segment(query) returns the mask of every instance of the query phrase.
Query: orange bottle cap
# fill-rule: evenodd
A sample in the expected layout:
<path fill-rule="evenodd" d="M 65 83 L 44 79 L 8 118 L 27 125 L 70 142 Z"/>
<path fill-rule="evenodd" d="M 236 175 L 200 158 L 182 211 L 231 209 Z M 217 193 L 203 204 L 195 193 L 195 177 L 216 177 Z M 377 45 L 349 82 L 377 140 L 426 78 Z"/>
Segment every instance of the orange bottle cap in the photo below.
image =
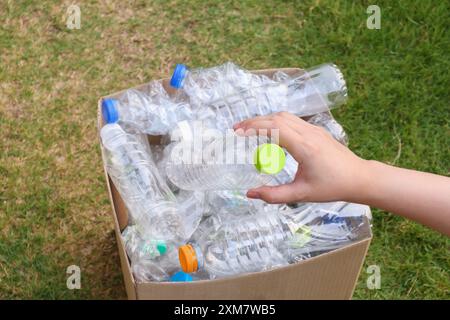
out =
<path fill-rule="evenodd" d="M 180 246 L 178 252 L 179 250 L 179 260 L 182 270 L 187 273 L 191 273 L 197 271 L 198 267 L 198 263 L 195 251 L 192 245 L 188 244 L 182 246 Z"/>

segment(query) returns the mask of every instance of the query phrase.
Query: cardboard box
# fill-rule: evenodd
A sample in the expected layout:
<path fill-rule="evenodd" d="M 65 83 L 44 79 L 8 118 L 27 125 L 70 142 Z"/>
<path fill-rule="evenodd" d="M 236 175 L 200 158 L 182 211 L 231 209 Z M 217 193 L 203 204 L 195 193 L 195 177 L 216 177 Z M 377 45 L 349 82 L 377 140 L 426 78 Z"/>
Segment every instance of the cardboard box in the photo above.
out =
<path fill-rule="evenodd" d="M 150 283 L 137 283 L 134 278 L 121 236 L 121 231 L 126 227 L 128 220 L 127 210 L 119 194 L 108 175 L 104 166 L 107 187 L 112 207 L 112 213 L 123 275 L 127 294 L 129 299 L 188 299 L 192 300 L 221 299 L 344 299 L 351 299 L 371 238 L 365 239 L 347 246 L 294 264 L 268 271 L 247 274 L 224 279 L 196 281 L 187 283 L 156 282 Z M 101 101 L 105 98 L 118 98 L 123 91 L 100 98 L 98 106 L 98 126 L 99 130 L 104 124 L 101 111 Z M 301 70 L 292 68 L 260 70 L 253 72 L 270 75 L 279 70 L 291 74 Z M 163 79 L 164 88 L 169 92 L 173 92 L 168 83 L 169 79 Z M 158 137 L 149 137 L 150 143 L 158 143 Z M 135 88 L 145 88 L 145 84 Z"/>

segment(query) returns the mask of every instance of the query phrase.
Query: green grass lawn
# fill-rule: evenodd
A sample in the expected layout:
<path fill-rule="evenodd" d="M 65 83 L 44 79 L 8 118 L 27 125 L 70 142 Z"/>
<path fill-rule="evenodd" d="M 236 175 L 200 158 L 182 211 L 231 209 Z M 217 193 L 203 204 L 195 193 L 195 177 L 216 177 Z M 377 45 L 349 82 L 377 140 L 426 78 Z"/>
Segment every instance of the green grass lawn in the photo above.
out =
<path fill-rule="evenodd" d="M 350 135 L 350 147 L 361 156 L 415 169 L 424 170 L 448 176 L 450 168 L 450 75 L 449 1 L 375 1 L 381 7 L 381 30 L 366 29 L 368 1 L 224 1 L 79 1 L 81 10 L 81 30 L 67 30 L 64 15 L 71 1 L 0 1 L 0 298 L 124 298 L 125 294 L 110 214 L 110 206 L 105 186 L 96 128 L 97 101 L 100 96 L 158 78 L 168 76 L 176 63 L 183 62 L 191 66 L 209 66 L 231 60 L 249 69 L 273 67 L 306 67 L 330 61 L 335 62 L 344 72 L 349 87 L 349 103 L 332 112 Z M 357 299 L 413 298 L 417 299 L 450 298 L 450 240 L 429 229 L 379 210 L 373 210 L 374 237 L 355 294 Z M 70 291 L 66 287 L 66 268 L 71 264 L 80 265 L 82 273 L 82 289 Z M 381 290 L 368 290 L 366 268 L 373 263 L 381 267 Z"/>

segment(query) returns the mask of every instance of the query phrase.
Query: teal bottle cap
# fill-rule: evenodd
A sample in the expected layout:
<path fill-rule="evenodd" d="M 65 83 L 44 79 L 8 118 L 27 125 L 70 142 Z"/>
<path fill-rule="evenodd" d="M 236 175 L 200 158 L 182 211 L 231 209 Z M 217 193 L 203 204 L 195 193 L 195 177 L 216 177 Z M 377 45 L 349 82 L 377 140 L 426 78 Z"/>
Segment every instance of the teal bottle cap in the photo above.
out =
<path fill-rule="evenodd" d="M 167 251 L 167 246 L 165 241 L 163 240 L 158 240 L 156 246 L 157 250 L 159 251 L 160 255 L 164 255 Z"/>

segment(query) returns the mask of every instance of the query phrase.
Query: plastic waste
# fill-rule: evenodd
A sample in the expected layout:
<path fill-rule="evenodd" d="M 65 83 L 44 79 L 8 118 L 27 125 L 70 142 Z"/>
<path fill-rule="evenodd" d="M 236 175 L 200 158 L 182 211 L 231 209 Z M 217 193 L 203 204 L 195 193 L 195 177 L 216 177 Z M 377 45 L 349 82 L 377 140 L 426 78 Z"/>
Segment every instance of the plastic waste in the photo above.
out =
<path fill-rule="evenodd" d="M 129 226 L 123 231 L 122 235 L 128 255 L 132 260 L 142 259 L 143 260 L 153 260 L 158 257 L 163 256 L 167 251 L 171 244 L 168 243 L 168 241 L 161 239 L 144 239 L 137 231 L 135 226 Z"/>
<path fill-rule="evenodd" d="M 223 190 L 219 191 L 206 191 L 206 198 L 209 209 L 206 210 L 208 211 L 207 215 L 221 215 L 228 219 L 232 217 L 241 216 L 249 214 L 257 214 L 261 212 L 274 211 L 283 206 L 279 204 L 270 204 L 258 199 L 251 199 L 246 196 L 246 191 L 240 190 Z"/>
<path fill-rule="evenodd" d="M 370 218 L 367 206 L 342 202 L 324 203 L 271 204 L 245 197 L 245 190 L 265 184 L 272 185 L 290 183 L 294 178 L 299 165 L 293 157 L 264 137 L 223 136 L 223 131 L 237 122 L 254 116 L 286 111 L 306 117 L 309 123 L 323 127 L 337 140 L 344 144 L 348 141 L 344 130 L 327 110 L 346 102 L 347 92 L 342 74 L 336 66 L 327 63 L 298 73 L 277 72 L 270 77 L 251 73 L 232 63 L 227 63 L 217 67 L 201 69 L 189 69 L 185 66 L 177 66 L 170 84 L 179 89 L 170 97 L 159 80 L 139 88 L 125 91 L 116 99 L 105 99 L 102 103 L 103 118 L 107 124 L 101 128 L 102 151 L 107 172 L 124 201 L 129 213 L 129 224 L 122 236 L 136 282 L 162 281 L 183 282 L 218 278 L 270 269 L 313 257 L 370 236 Z M 146 134 L 163 136 L 161 145 L 150 147 Z M 202 127 L 196 131 L 194 124 L 201 119 Z M 197 137 L 202 137 L 201 146 L 197 146 Z"/>
<path fill-rule="evenodd" d="M 212 102 L 225 97 L 230 96 L 253 87 L 258 87 L 267 82 L 273 82 L 268 77 L 254 74 L 242 68 L 231 62 L 227 62 L 221 65 L 213 67 L 192 69 L 183 64 L 177 64 L 171 77 L 170 84 L 173 88 L 182 89 L 177 91 L 176 96 L 176 101 L 188 101 L 196 108 L 201 106 L 208 105 Z"/>
<path fill-rule="evenodd" d="M 166 254 L 153 260 L 131 260 L 131 268 L 135 278 L 137 282 L 142 283 L 150 282 L 154 281 L 161 282 L 165 282 L 170 281 L 170 276 L 179 270 L 178 256 L 175 250 L 171 250 Z"/>
<path fill-rule="evenodd" d="M 100 131 L 106 168 L 108 173 L 126 205 L 133 223 L 137 224 L 143 233 L 149 232 L 154 238 L 168 240 L 179 240 L 188 239 L 190 235 L 186 233 L 182 218 L 179 214 L 175 197 L 160 176 L 154 163 L 142 144 L 142 140 L 137 139 L 135 135 L 128 134 L 115 122 L 104 125 Z M 106 118 L 111 122 L 115 119 Z"/>
<path fill-rule="evenodd" d="M 278 174 L 274 175 L 273 180 L 270 184 L 271 185 L 280 185 L 290 183 L 294 180 L 296 174 L 298 169 L 298 163 L 290 154 L 286 152 L 286 155 L 285 164 L 283 168 Z"/>
<path fill-rule="evenodd" d="M 210 117 L 214 118 L 217 128 L 222 129 L 230 128 L 236 123 L 255 116 L 268 114 L 283 111 L 291 112 L 300 116 L 307 116 L 319 113 L 341 105 L 347 101 L 347 88 L 341 71 L 333 64 L 323 64 L 295 74 L 291 76 L 281 72 L 277 73 L 273 80 L 265 76 L 253 75 L 231 63 L 211 68 L 191 70 L 184 65 L 177 65 L 171 79 L 171 85 L 180 90 L 192 104 L 197 106 L 195 111 L 196 115 L 201 114 L 203 119 Z"/>
<path fill-rule="evenodd" d="M 162 86 L 160 82 L 152 82 L 150 86 L 149 93 L 132 89 L 126 90 L 119 99 L 105 99 L 102 103 L 102 111 L 106 122 L 118 122 L 126 131 L 130 132 L 145 133 L 151 135 L 160 135 L 167 134 L 180 121 L 193 118 L 192 112 L 190 107 L 187 103 L 179 102 L 174 102 L 169 96 Z"/>
<path fill-rule="evenodd" d="M 197 237 L 195 242 L 184 245 L 179 248 L 179 256 L 180 264 L 184 272 L 206 271 L 210 278 L 219 278 L 241 273 L 252 272 L 270 269 L 276 266 L 303 259 L 307 256 L 312 256 L 317 252 L 330 250 L 355 240 L 364 235 L 361 231 L 362 226 L 367 225 L 363 214 L 359 217 L 339 217 L 339 211 L 344 207 L 346 203 L 330 203 L 328 209 L 324 209 L 322 204 L 310 204 L 291 210 L 261 214 L 236 220 L 222 221 L 221 225 L 207 221 L 203 222 L 209 224 L 210 228 L 204 227 L 203 237 Z"/>
<path fill-rule="evenodd" d="M 324 113 L 319 113 L 315 115 L 308 119 L 308 122 L 314 125 L 320 126 L 330 133 L 334 139 L 345 145 L 349 144 L 348 143 L 348 137 L 345 132 L 342 126 L 332 117 L 330 113 L 326 112 L 322 112 Z"/>
<path fill-rule="evenodd" d="M 291 216 L 290 211 L 285 211 L 288 220 L 291 219 L 291 224 L 301 226 L 288 241 L 282 243 L 280 250 L 289 258 L 290 263 L 310 258 L 323 253 L 331 251 L 370 236 L 370 221 L 371 217 L 366 214 L 370 211 L 368 207 L 369 206 L 344 202 L 332 202 L 328 203 L 318 203 L 304 204 L 293 211 L 298 213 Z"/>
<path fill-rule="evenodd" d="M 234 135 L 223 138 L 214 139 L 208 143 L 204 143 L 200 152 L 192 151 L 192 141 L 181 141 L 172 151 L 172 155 L 166 166 L 166 173 L 170 181 L 181 189 L 190 190 L 231 190 L 248 189 L 269 183 L 275 174 L 279 173 L 283 168 L 285 163 L 285 153 L 282 148 L 275 144 L 268 142 L 267 137 L 247 137 Z M 192 152 L 191 157 L 179 156 L 180 150 L 184 153 Z"/>
<path fill-rule="evenodd" d="M 149 233 L 143 234 L 138 230 L 137 226 L 133 225 L 127 227 L 122 233 L 122 238 L 124 242 L 127 254 L 130 259 L 132 268 L 136 281 L 140 282 L 157 281 L 168 281 L 170 276 L 178 268 L 177 263 L 177 247 L 175 243 L 170 241 L 159 239 L 151 238 Z"/>
<path fill-rule="evenodd" d="M 138 132 L 153 135 L 160 135 L 167 134 L 179 122 L 185 120 L 202 120 L 210 123 L 211 127 L 222 129 L 231 128 L 234 123 L 259 115 L 264 115 L 281 111 L 288 111 L 303 116 L 315 114 L 343 104 L 346 100 L 347 94 L 345 83 L 341 72 L 335 65 L 329 64 L 321 65 L 291 76 L 278 72 L 274 80 L 264 75 L 257 75 L 243 69 L 230 62 L 216 67 L 190 70 L 185 65 L 177 65 L 171 80 L 171 85 L 180 90 L 175 98 L 170 97 L 159 80 L 148 84 L 146 89 L 139 90 L 133 89 L 126 90 L 119 99 L 105 99 L 102 105 L 105 121 L 118 122 L 127 132 Z"/>

